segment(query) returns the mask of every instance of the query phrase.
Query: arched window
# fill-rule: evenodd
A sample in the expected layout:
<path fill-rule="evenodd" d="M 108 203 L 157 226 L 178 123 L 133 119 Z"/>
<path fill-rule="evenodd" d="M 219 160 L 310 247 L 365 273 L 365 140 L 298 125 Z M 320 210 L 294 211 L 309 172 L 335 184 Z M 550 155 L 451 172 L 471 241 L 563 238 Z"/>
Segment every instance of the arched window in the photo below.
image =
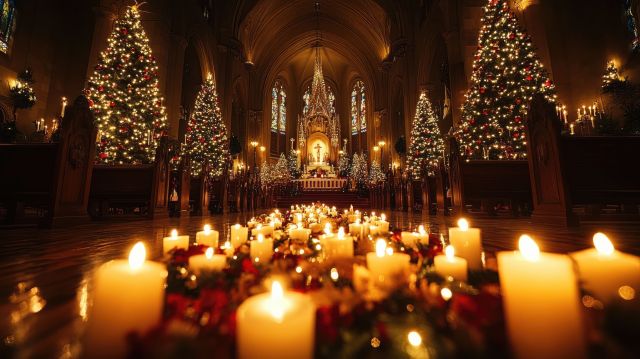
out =
<path fill-rule="evenodd" d="M 366 112 L 366 99 L 364 83 L 359 79 L 354 85 L 351 94 L 351 130 L 353 150 L 364 150 L 366 147 L 366 133 L 367 129 Z"/>
<path fill-rule="evenodd" d="M 3 53 L 8 53 L 12 40 L 13 33 L 15 25 L 15 7 L 14 0 L 0 0 L 0 51 Z"/>
<path fill-rule="evenodd" d="M 271 104 L 272 108 L 271 127 L 271 138 L 270 153 L 275 156 L 286 151 L 286 92 L 282 82 L 276 81 L 272 89 L 272 100 Z"/>
<path fill-rule="evenodd" d="M 303 95 L 303 101 L 304 105 L 303 108 L 303 115 L 306 115 L 308 111 L 309 103 L 311 96 L 311 84 L 309 84 L 306 89 Z M 336 111 L 335 106 L 336 108 L 335 95 L 333 89 L 329 86 L 327 86 L 327 94 L 331 108 L 330 107 L 331 114 L 335 114 Z"/>

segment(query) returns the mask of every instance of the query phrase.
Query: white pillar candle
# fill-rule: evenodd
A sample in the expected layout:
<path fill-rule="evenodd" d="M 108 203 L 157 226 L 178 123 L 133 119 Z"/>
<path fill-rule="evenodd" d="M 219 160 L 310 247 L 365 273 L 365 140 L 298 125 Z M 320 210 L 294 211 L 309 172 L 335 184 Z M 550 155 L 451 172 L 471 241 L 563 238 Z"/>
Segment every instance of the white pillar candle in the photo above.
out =
<path fill-rule="evenodd" d="M 386 217 L 385 214 L 381 214 L 380 220 L 377 221 L 378 231 L 381 234 L 387 234 L 389 231 L 389 223 L 390 222 L 386 221 Z"/>
<path fill-rule="evenodd" d="M 466 259 L 468 263 L 469 268 L 473 270 L 478 270 L 482 269 L 482 257 L 481 233 L 479 228 L 469 228 L 469 225 L 466 219 L 463 218 L 458 221 L 458 227 L 449 228 L 449 242 L 455 249 L 458 256 Z"/>
<path fill-rule="evenodd" d="M 380 228 L 376 225 L 369 225 L 369 229 L 370 233 L 372 236 L 376 236 L 380 234 L 379 229 Z"/>
<path fill-rule="evenodd" d="M 369 236 L 370 234 L 370 224 L 368 223 L 363 223 L 362 226 L 362 237 L 365 238 Z"/>
<path fill-rule="evenodd" d="M 220 254 L 214 254 L 213 247 L 209 247 L 203 255 L 196 255 L 189 257 L 189 267 L 195 274 L 199 274 L 203 272 L 207 272 L 222 271 L 226 267 L 227 259 L 226 255 Z"/>
<path fill-rule="evenodd" d="M 178 235 L 177 229 L 173 229 L 170 236 L 163 238 L 163 251 L 165 255 L 170 251 L 174 249 L 185 249 L 185 250 L 189 248 L 189 235 Z"/>
<path fill-rule="evenodd" d="M 218 247 L 219 237 L 219 232 L 211 229 L 211 226 L 207 224 L 208 225 L 204 225 L 204 230 L 196 232 L 196 243 L 207 246 L 211 247 L 216 248 Z"/>
<path fill-rule="evenodd" d="M 434 259 L 435 272 L 446 279 L 451 278 L 458 281 L 467 281 L 467 262 L 464 258 L 456 257 L 454 254 L 454 247 L 450 245 L 445 248 L 445 255 L 437 255 Z"/>
<path fill-rule="evenodd" d="M 250 242 L 250 256 L 255 262 L 266 263 L 270 261 L 273 254 L 273 239 L 269 237 L 270 238 L 265 238 L 262 234 L 258 234 L 257 239 Z"/>
<path fill-rule="evenodd" d="M 541 253 L 536 244 L 529 236 L 523 235 L 519 241 L 519 252 L 498 252 L 497 257 L 501 290 L 508 333 L 516 358 L 585 358 L 586 354 L 583 322 L 581 317 L 579 293 L 571 259 L 565 255 Z"/>
<path fill-rule="evenodd" d="M 256 237 L 261 234 L 265 237 L 268 237 L 273 235 L 274 227 L 270 225 L 266 225 L 258 224 L 252 231 L 252 236 Z"/>
<path fill-rule="evenodd" d="M 303 228 L 301 224 L 297 226 L 292 226 L 289 230 L 289 236 L 291 241 L 298 242 L 306 242 L 309 238 L 311 234 L 311 230 L 309 229 Z"/>
<path fill-rule="evenodd" d="M 413 248 L 417 245 L 418 241 L 418 233 L 414 232 L 402 231 L 401 234 L 401 242 L 402 242 L 404 246 Z"/>
<path fill-rule="evenodd" d="M 337 235 L 326 236 L 321 239 L 321 244 L 326 258 L 348 258 L 353 257 L 354 254 L 353 237 L 345 235 L 343 227 L 340 227 Z"/>
<path fill-rule="evenodd" d="M 577 262 L 579 275 L 584 285 L 584 288 L 591 293 L 598 299 L 606 303 L 617 296 L 621 287 L 626 286 L 633 288 L 636 292 L 640 291 L 640 258 L 635 256 L 617 251 L 607 236 L 602 233 L 596 233 L 593 238 L 595 248 L 583 250 L 569 255 Z"/>
<path fill-rule="evenodd" d="M 409 255 L 402 253 L 393 253 L 392 249 L 390 253 L 386 250 L 392 248 L 387 248 L 385 240 L 381 239 L 376 241 L 376 252 L 371 252 L 366 255 L 367 266 L 371 274 L 371 278 L 378 283 L 390 282 L 391 281 L 407 271 L 409 267 L 410 257 Z"/>
<path fill-rule="evenodd" d="M 250 297 L 240 305 L 237 311 L 237 347 L 238 359 L 251 359 L 255 358 L 270 359 L 308 359 L 313 358 L 314 348 L 315 306 L 308 295 L 292 292 L 285 292 L 278 281 L 273 281 L 271 292 Z"/>
<path fill-rule="evenodd" d="M 418 229 L 417 236 L 419 242 L 424 245 L 428 245 L 429 243 L 429 234 L 425 229 L 423 225 L 420 225 Z"/>
<path fill-rule="evenodd" d="M 84 356 L 94 358 L 108 358 L 125 357 L 127 348 L 126 337 L 132 331 L 142 335 L 161 321 L 164 299 L 164 287 L 167 275 L 166 269 L 163 264 L 149 261 L 145 261 L 146 251 L 142 243 L 138 242 L 130 252 L 128 260 L 116 260 L 108 262 L 99 267 L 93 278 L 93 305 L 90 309 L 85 337 Z"/>
<path fill-rule="evenodd" d="M 361 222 L 360 224 L 360 220 L 356 220 L 356 222 L 354 223 L 349 224 L 349 234 L 358 238 L 362 238 L 363 236 L 363 228 Z"/>
<path fill-rule="evenodd" d="M 248 240 L 248 227 L 244 227 L 239 224 L 234 224 L 236 225 L 231 226 L 230 233 L 230 239 L 231 243 L 234 248 L 238 248 Z"/>

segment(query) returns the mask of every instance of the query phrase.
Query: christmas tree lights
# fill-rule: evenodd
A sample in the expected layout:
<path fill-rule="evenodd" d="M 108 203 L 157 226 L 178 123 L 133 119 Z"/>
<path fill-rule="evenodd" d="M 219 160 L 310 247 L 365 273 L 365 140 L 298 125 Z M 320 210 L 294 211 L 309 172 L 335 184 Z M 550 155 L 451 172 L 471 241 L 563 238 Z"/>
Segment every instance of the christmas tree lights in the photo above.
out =
<path fill-rule="evenodd" d="M 377 160 L 373 160 L 371 164 L 371 166 L 369 176 L 369 181 L 371 185 L 377 185 L 377 184 L 385 181 L 386 177 L 380 166 L 379 162 Z"/>
<path fill-rule="evenodd" d="M 203 169 L 207 169 L 209 177 L 217 177 L 223 174 L 229 159 L 229 151 L 226 130 L 218 104 L 217 94 L 213 77 L 210 73 L 203 84 L 196 98 L 193 111 L 189 120 L 186 130 L 186 152 L 189 154 L 191 163 L 191 176 L 197 176 L 201 175 Z"/>
<path fill-rule="evenodd" d="M 608 61 L 607 66 L 603 75 L 602 80 L 602 87 L 605 91 L 609 89 L 609 87 L 618 82 L 623 80 L 620 75 L 619 70 L 616 65 L 614 61 L 610 60 L 612 61 Z"/>
<path fill-rule="evenodd" d="M 28 109 L 35 105 L 37 98 L 32 86 L 34 82 L 32 74 L 28 68 L 19 73 L 14 83 L 10 89 L 10 95 L 14 108 L 14 121 L 15 119 L 15 113 L 17 109 Z"/>
<path fill-rule="evenodd" d="M 140 16 L 137 4 L 127 8 L 124 14 L 115 21 L 114 28 L 108 39 L 107 49 L 100 53 L 98 63 L 85 91 L 94 114 L 99 132 L 96 154 L 100 162 L 113 164 L 140 163 L 152 163 L 160 137 L 166 134 L 167 122 L 163 100 L 159 93 L 158 68 L 140 20 Z"/>
<path fill-rule="evenodd" d="M 527 142 L 524 129 L 528 105 L 534 94 L 541 93 L 551 102 L 555 102 L 555 88 L 535 53 L 530 38 L 519 25 L 515 15 L 510 11 L 506 0 L 490 0 L 485 7 L 478 43 L 478 49 L 474 58 L 471 86 L 466 96 L 462 111 L 462 123 L 456 134 L 460 143 L 462 155 L 468 158 L 485 159 L 520 159 L 526 157 L 526 146 Z"/>
<path fill-rule="evenodd" d="M 407 169 L 414 178 L 420 179 L 433 174 L 443 156 L 444 144 L 438 125 L 437 119 L 430 102 L 425 92 L 421 92 L 416 109 L 416 113 L 413 120 L 410 142 L 410 146 L 407 159 Z"/>

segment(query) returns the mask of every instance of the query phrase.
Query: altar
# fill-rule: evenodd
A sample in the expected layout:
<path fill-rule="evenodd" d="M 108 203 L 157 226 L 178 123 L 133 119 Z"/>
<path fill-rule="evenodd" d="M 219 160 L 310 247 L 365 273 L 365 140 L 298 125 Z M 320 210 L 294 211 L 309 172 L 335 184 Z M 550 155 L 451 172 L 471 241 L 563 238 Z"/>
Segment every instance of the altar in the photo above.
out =
<path fill-rule="evenodd" d="M 345 187 L 348 179 L 342 178 L 337 178 L 304 178 L 296 181 L 300 183 L 304 191 L 336 191 L 340 190 Z"/>

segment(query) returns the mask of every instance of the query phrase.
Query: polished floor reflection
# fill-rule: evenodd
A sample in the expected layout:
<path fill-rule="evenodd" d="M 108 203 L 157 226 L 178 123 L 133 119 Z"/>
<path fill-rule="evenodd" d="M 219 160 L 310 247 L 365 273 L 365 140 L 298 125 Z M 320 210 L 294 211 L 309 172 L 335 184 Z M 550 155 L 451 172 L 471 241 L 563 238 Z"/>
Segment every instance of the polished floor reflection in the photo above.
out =
<path fill-rule="evenodd" d="M 207 217 L 187 217 L 153 221 L 107 222 L 96 222 L 71 228 L 50 230 L 22 229 L 0 231 L 0 321 L 0 333 L 2 340 L 0 356 L 75 358 L 78 352 L 78 340 L 91 294 L 91 284 L 89 279 L 97 266 L 109 260 L 123 257 L 135 241 L 144 240 L 151 251 L 150 258 L 160 258 L 162 254 L 162 238 L 174 228 L 193 237 L 207 222 L 215 229 L 222 229 L 222 239 L 227 235 L 229 225 L 239 222 L 246 222 L 252 214 L 235 214 Z M 601 224 L 583 224 L 580 228 L 571 230 L 532 226 L 528 219 L 496 218 L 471 219 L 473 226 L 482 228 L 484 249 L 490 254 L 500 250 L 513 250 L 519 233 L 533 234 L 543 250 L 554 252 L 567 252 L 591 246 L 591 235 L 596 231 L 606 231 L 620 250 L 640 255 L 640 243 L 637 239 L 640 232 L 640 223 L 632 224 L 611 223 Z M 446 217 L 431 217 L 417 213 L 395 212 L 388 214 L 392 225 L 397 228 L 413 228 L 420 224 L 429 224 L 433 232 L 445 232 L 454 219 Z"/>

